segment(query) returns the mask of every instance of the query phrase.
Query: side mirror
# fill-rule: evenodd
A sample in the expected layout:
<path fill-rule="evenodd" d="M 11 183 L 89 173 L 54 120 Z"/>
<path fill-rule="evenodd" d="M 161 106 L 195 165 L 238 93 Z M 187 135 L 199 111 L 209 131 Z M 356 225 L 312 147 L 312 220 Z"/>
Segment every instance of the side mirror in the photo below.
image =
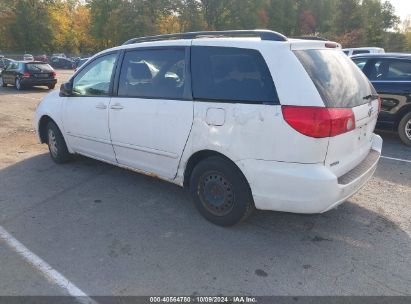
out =
<path fill-rule="evenodd" d="M 71 82 L 65 82 L 67 83 L 63 83 L 60 88 L 60 94 L 58 94 L 62 97 L 67 97 L 72 95 L 72 93 L 73 87 Z"/>

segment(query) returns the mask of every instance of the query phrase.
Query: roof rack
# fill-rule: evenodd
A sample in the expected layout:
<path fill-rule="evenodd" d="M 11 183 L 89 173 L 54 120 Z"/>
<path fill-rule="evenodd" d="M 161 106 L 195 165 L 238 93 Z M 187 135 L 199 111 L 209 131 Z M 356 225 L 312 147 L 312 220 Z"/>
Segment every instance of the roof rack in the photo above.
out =
<path fill-rule="evenodd" d="M 207 31 L 191 32 L 170 34 L 151 36 L 130 39 L 122 44 L 124 45 L 145 42 L 150 42 L 163 40 L 178 39 L 192 39 L 210 37 L 259 37 L 263 40 L 274 41 L 287 41 L 287 37 L 277 32 L 272 31 L 268 30 L 232 30 L 228 31 Z"/>

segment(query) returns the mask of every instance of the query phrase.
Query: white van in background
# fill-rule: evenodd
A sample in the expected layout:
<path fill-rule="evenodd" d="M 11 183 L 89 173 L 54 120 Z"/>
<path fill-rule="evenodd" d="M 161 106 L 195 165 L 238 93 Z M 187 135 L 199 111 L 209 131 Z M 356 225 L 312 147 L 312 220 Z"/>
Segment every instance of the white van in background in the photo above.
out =
<path fill-rule="evenodd" d="M 342 50 L 347 56 L 351 56 L 361 54 L 378 54 L 385 53 L 385 51 L 383 48 L 373 47 L 363 47 L 361 48 L 346 48 Z"/>

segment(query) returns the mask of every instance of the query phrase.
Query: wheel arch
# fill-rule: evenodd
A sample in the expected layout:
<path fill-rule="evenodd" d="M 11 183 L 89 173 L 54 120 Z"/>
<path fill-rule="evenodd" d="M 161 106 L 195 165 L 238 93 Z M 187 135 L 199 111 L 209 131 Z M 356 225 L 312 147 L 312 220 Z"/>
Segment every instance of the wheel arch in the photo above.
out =
<path fill-rule="evenodd" d="M 206 159 L 212 157 L 220 157 L 224 159 L 230 163 L 239 170 L 240 173 L 242 174 L 250 189 L 250 185 L 244 173 L 238 165 L 231 159 L 225 155 L 220 152 L 219 152 L 212 150 L 200 150 L 191 155 L 186 164 L 184 171 L 183 187 L 188 188 L 189 186 L 191 175 L 193 171 L 197 164 Z"/>
<path fill-rule="evenodd" d="M 38 128 L 39 136 L 41 143 L 43 143 L 47 144 L 47 126 L 49 122 L 53 122 L 54 123 L 58 126 L 58 125 L 51 117 L 47 115 L 44 115 L 40 118 Z"/>

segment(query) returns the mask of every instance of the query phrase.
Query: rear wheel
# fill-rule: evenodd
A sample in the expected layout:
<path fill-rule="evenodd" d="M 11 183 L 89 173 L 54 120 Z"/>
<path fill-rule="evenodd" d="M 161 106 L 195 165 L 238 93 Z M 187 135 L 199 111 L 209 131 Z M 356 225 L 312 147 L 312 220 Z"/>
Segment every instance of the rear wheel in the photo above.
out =
<path fill-rule="evenodd" d="M 0 85 L 1 87 L 5 87 L 8 85 L 3 81 L 3 77 L 1 76 L 0 76 Z"/>
<path fill-rule="evenodd" d="M 411 113 L 408 113 L 402 118 L 399 124 L 398 131 L 401 141 L 405 144 L 409 146 L 411 146 Z"/>
<path fill-rule="evenodd" d="M 250 188 L 245 178 L 240 170 L 230 162 L 220 157 L 210 157 L 200 162 L 193 170 L 190 181 L 190 191 L 196 207 L 199 211 L 206 219 L 215 224 L 221 226 L 232 226 L 246 219 L 252 212 L 255 208 Z"/>
<path fill-rule="evenodd" d="M 48 89 L 53 90 L 55 88 L 55 84 L 50 84 L 49 86 L 48 84 Z"/>
<path fill-rule="evenodd" d="M 69 162 L 72 158 L 72 156 L 69 152 L 66 145 L 64 138 L 61 132 L 57 126 L 54 122 L 49 122 L 47 126 L 47 141 L 51 157 L 53 161 L 59 164 L 65 163 Z"/>

